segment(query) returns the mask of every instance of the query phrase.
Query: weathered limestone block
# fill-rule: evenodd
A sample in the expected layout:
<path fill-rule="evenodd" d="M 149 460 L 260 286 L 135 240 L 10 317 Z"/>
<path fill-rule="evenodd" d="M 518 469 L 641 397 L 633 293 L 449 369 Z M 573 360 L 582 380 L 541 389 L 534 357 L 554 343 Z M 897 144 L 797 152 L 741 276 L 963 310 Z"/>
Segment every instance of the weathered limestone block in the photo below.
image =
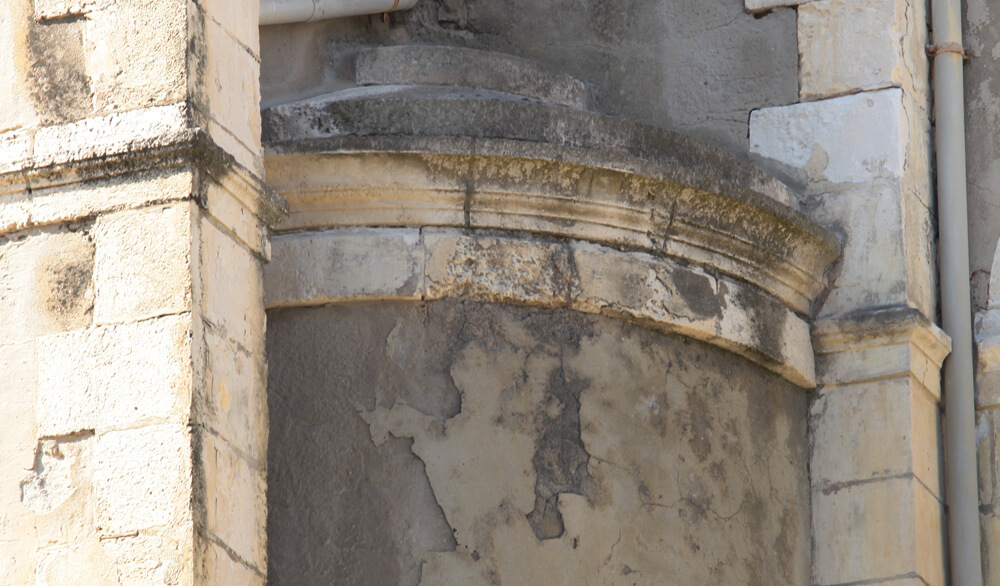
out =
<path fill-rule="evenodd" d="M 814 489 L 812 494 L 814 555 L 813 560 L 813 584 L 830 585 L 914 575 L 923 583 L 932 586 L 942 586 L 946 583 L 944 571 L 944 506 L 912 475 L 871 482 L 864 482 L 823 491 Z"/>
<path fill-rule="evenodd" d="M 199 301 L 203 317 L 220 336 L 233 340 L 253 353 L 264 347 L 264 324 L 262 268 L 260 259 L 251 251 L 237 241 L 211 216 L 202 213 L 198 221 L 197 238 L 194 244 L 197 248 L 198 270 L 195 297 Z"/>
<path fill-rule="evenodd" d="M 98 436 L 95 449 L 94 492 L 96 503 L 96 530 L 100 535 L 109 537 L 124 536 L 159 527 L 175 528 L 182 531 L 191 524 L 190 490 L 192 479 L 190 451 L 190 432 L 185 425 L 168 424 L 109 432 Z M 174 552 L 160 551 L 164 555 L 170 555 L 164 566 L 190 559 L 191 538 L 189 534 L 180 544 L 183 550 Z M 137 540 L 131 543 L 131 548 L 139 547 L 143 542 Z"/>
<path fill-rule="evenodd" d="M 918 308 L 929 316 L 935 315 L 936 279 L 932 274 L 934 259 L 933 237 L 934 233 L 930 211 L 919 200 L 904 193 L 898 180 L 878 180 L 868 183 L 859 183 L 820 195 L 812 196 L 804 203 L 812 218 L 843 236 L 845 243 L 842 258 L 832 288 L 819 313 L 820 317 L 843 315 L 862 308 L 908 305 Z"/>
<path fill-rule="evenodd" d="M 35 336 L 82 328 L 91 325 L 94 305 L 94 290 L 93 277 L 95 252 L 88 224 L 58 228 L 48 227 L 0 236 L 0 273 L 3 277 L 4 286 L 0 290 L 0 330 L 3 334 L 3 344 L 30 340 Z"/>
<path fill-rule="evenodd" d="M 84 21 L 87 40 L 85 47 L 86 70 L 91 79 L 94 114 L 144 108 L 149 106 L 175 103 L 184 100 L 189 82 L 185 38 L 188 34 L 186 13 L 188 4 L 185 0 L 141 0 L 110 2 L 105 0 L 97 3 L 97 9 L 91 10 Z"/>
<path fill-rule="evenodd" d="M 309 305 L 327 303 L 360 296 L 374 298 L 385 297 L 420 298 L 424 293 L 424 267 L 425 253 L 419 229 L 374 229 L 358 228 L 282 234 L 274 239 L 273 253 L 280 261 L 266 267 L 265 296 L 269 306 L 279 306 L 292 300 Z"/>
<path fill-rule="evenodd" d="M 237 556 L 240 562 L 262 578 L 266 565 L 266 517 L 264 453 L 260 461 L 252 463 L 238 453 L 224 440 L 210 433 L 199 433 L 199 441 L 201 445 L 200 472 L 204 485 L 204 528 L 212 541 L 224 543 Z M 258 433 L 264 435 L 265 419 L 259 423 Z"/>
<path fill-rule="evenodd" d="M 940 461 L 940 367 L 950 348 L 950 341 L 937 326 L 913 308 L 897 307 L 814 324 L 813 335 L 820 389 L 810 409 L 810 424 L 813 542 L 813 583 L 836 584 L 914 575 L 928 584 L 944 584 L 942 469 Z"/>
<path fill-rule="evenodd" d="M 45 336 L 38 338 L 38 398 L 37 403 L 38 433 L 43 436 L 67 435 L 83 431 L 118 429 L 157 423 L 187 421 L 191 395 L 190 340 L 191 314 L 182 314 L 142 321 Z"/>
<path fill-rule="evenodd" d="M 908 377 L 823 388 L 810 406 L 813 484 L 816 489 L 825 490 L 854 482 L 913 475 L 934 497 L 943 498 L 941 488 L 941 470 L 939 466 L 940 416 L 936 398 L 930 396 L 924 388 Z M 844 458 L 845 454 L 852 454 L 852 458 Z"/>
<path fill-rule="evenodd" d="M 195 104 L 204 118 L 203 124 L 214 141 L 235 157 L 239 164 L 260 176 L 264 173 L 259 155 L 261 134 L 259 100 L 259 59 L 213 19 L 209 17 L 203 20 L 204 31 L 205 57 L 204 68 L 196 85 L 192 88 Z M 248 10 L 247 4 L 242 4 L 241 9 Z"/>
<path fill-rule="evenodd" d="M 192 202 L 180 202 L 172 205 L 147 207 L 140 210 L 103 215 L 96 221 L 93 232 L 96 252 L 94 281 L 97 292 L 94 310 L 94 323 L 101 324 L 128 322 L 166 314 L 173 314 L 189 311 L 191 303 L 191 272 L 190 259 Z"/>
<path fill-rule="evenodd" d="M 1000 565 L 1000 430 L 1000 411 L 994 406 L 979 406 L 976 416 L 977 430 L 977 449 L 979 476 L 979 488 L 981 531 L 983 536 L 984 584 L 994 586 L 1000 582 L 996 572 Z"/>
<path fill-rule="evenodd" d="M 908 0 L 872 1 L 862 0 L 821 0 L 804 4 L 798 8 L 798 37 L 800 61 L 800 95 L 805 99 L 894 86 L 903 88 L 904 92 L 926 93 L 927 89 L 927 60 L 922 51 L 927 39 L 924 3 Z"/>
<path fill-rule="evenodd" d="M 903 175 L 907 149 L 910 140 L 902 89 L 892 88 L 788 106 L 765 108 L 753 112 L 750 119 L 750 153 L 786 167 L 790 173 L 803 175 L 812 184 L 867 182 L 875 178 L 899 178 Z"/>
<path fill-rule="evenodd" d="M 194 419 L 211 433 L 232 445 L 240 454 L 255 466 L 262 466 L 266 455 L 266 367 L 259 351 L 252 352 L 238 342 L 223 337 L 215 330 L 203 324 L 194 328 L 194 339 L 201 341 L 202 351 L 195 354 L 195 361 L 202 373 L 202 383 L 197 385 L 194 400 Z"/>

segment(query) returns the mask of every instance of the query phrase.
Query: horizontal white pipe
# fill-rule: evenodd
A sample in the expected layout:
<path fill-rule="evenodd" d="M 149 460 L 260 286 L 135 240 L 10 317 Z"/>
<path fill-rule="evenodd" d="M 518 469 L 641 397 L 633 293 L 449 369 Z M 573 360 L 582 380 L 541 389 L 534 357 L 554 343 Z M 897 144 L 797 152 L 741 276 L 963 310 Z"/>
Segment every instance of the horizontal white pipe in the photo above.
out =
<path fill-rule="evenodd" d="M 415 5 L 418 0 L 260 0 L 260 25 L 284 24 L 381 13 L 409 9 Z"/>

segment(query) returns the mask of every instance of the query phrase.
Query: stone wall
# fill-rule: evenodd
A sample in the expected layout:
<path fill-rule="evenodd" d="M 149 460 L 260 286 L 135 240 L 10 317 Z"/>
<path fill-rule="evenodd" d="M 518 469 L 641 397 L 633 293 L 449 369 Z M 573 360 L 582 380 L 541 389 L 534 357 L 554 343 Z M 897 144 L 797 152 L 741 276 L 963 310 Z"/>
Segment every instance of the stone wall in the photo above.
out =
<path fill-rule="evenodd" d="M 266 424 L 262 266 L 269 254 L 269 228 L 282 216 L 281 202 L 264 189 L 261 177 L 256 1 L 239 6 L 212 0 L 102 0 L 78 3 L 12 0 L 0 8 L 0 49 L 6 57 L 0 65 L 0 266 L 0 396 L 5 416 L 0 435 L 0 582 L 6 585 L 107 584 L 261 584 L 266 576 L 264 493 Z"/>
<path fill-rule="evenodd" d="M 664 584 L 805 584 L 809 573 L 809 522 L 806 426 L 807 396 L 774 374 L 710 346 L 603 317 L 577 313 L 449 300 L 426 303 L 398 302 L 270 310 L 268 315 L 269 395 L 271 426 L 269 453 L 269 581 L 273 584 L 334 583 L 427 584 Z"/>

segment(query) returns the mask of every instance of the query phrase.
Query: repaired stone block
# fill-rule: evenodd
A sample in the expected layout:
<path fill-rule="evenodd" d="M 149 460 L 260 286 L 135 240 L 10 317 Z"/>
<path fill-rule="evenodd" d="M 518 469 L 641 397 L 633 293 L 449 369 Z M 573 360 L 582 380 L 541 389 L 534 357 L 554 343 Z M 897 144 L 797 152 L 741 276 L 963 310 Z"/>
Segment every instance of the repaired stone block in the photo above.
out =
<path fill-rule="evenodd" d="M 812 102 L 758 109 L 752 112 L 750 120 L 750 153 L 785 166 L 792 172 L 801 172 L 813 183 L 867 182 L 877 178 L 902 178 L 909 137 L 902 92 L 898 87 Z"/>
<path fill-rule="evenodd" d="M 189 310 L 191 302 L 190 250 L 192 246 L 190 202 L 177 203 L 100 216 L 93 231 L 96 248 L 95 277 L 97 292 L 94 313 L 97 324 L 117 323 L 142 319 L 158 315 L 178 313 Z"/>
<path fill-rule="evenodd" d="M 185 421 L 190 403 L 190 313 L 139 322 L 45 336 L 37 340 L 39 366 L 37 414 L 39 435 L 65 435 L 87 430 L 99 430 L 129 427 L 142 422 Z"/>

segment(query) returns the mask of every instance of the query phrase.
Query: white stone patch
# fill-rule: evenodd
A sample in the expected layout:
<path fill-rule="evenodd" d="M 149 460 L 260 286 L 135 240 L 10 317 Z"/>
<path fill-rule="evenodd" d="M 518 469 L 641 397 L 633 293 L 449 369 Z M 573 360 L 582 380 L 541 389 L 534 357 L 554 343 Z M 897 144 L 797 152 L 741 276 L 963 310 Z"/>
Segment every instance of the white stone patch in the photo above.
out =
<path fill-rule="evenodd" d="M 779 107 L 765 108 L 752 112 L 750 122 L 750 152 L 797 170 L 803 170 L 813 182 L 865 182 L 877 177 L 902 177 L 904 161 L 909 139 L 906 115 L 903 108 L 903 93 L 898 87 L 883 90 Z"/>

